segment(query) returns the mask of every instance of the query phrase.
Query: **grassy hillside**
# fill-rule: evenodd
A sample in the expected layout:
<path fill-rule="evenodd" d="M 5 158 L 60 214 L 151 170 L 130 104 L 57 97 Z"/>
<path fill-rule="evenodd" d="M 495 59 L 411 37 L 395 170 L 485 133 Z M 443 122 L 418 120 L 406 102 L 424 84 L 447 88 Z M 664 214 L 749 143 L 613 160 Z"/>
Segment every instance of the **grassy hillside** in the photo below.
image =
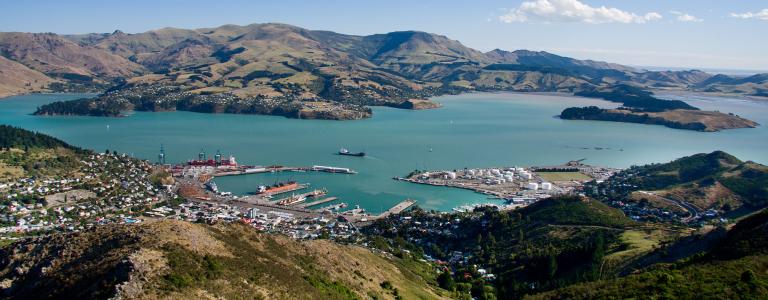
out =
<path fill-rule="evenodd" d="M 7 299 L 22 299 L 46 297 L 63 298 L 103 298 L 117 295 L 127 299 L 166 298 L 176 299 L 189 298 L 322 299 L 392 299 L 399 296 L 405 299 L 440 299 L 439 290 L 430 287 L 427 282 L 395 259 L 384 258 L 360 247 L 339 245 L 328 241 L 299 242 L 285 237 L 260 234 L 245 225 L 233 224 L 212 226 L 191 224 L 179 221 L 161 221 L 136 226 L 126 225 L 103 226 L 86 232 L 43 237 L 10 245 L 0 250 L 0 276 L 3 282 L 2 291 Z M 32 253 L 23 249 L 36 248 Z"/>
<path fill-rule="evenodd" d="M 631 200 L 632 193 L 639 190 L 652 191 L 656 194 L 668 198 L 691 203 L 700 209 L 716 209 L 727 213 L 742 208 L 747 211 L 753 211 L 763 208 L 768 205 L 768 167 L 752 162 L 744 162 L 731 155 L 721 151 L 716 151 L 708 154 L 698 154 L 678 159 L 668 163 L 632 167 L 617 174 L 607 181 L 598 185 L 596 190 L 586 189 L 599 192 L 594 196 L 614 200 Z"/>
<path fill-rule="evenodd" d="M 692 256 L 671 264 L 660 264 L 640 273 L 621 278 L 574 285 L 559 290 L 529 297 L 533 299 L 581 299 L 610 298 L 614 299 L 643 298 L 653 295 L 660 298 L 684 298 L 761 299 L 768 297 L 768 256 L 766 251 L 768 244 L 768 211 L 763 211 L 743 220 L 734 226 L 712 251 Z"/>
<path fill-rule="evenodd" d="M 423 252 L 437 260 L 447 262 L 446 273 L 437 279 L 445 289 L 453 290 L 455 298 L 469 294 L 480 299 L 514 299 L 529 294 L 554 289 L 576 283 L 616 276 L 626 261 L 630 261 L 654 250 L 661 242 L 670 240 L 683 233 L 672 228 L 662 229 L 633 222 L 619 211 L 598 201 L 571 197 L 562 197 L 541 201 L 523 209 L 502 212 L 488 207 L 469 213 L 435 214 L 415 209 L 406 215 L 382 220 L 365 229 L 374 247 L 397 254 L 405 250 L 418 253 Z M 489 279 L 482 276 L 478 268 L 495 275 L 495 279 Z"/>
<path fill-rule="evenodd" d="M 84 47 L 53 33 L 35 33 L 1 32 L 0 37 L 0 52 L 4 57 L 21 63 L 32 69 L 54 77 L 58 77 L 70 80 L 87 82 L 95 80 L 104 80 L 136 76 L 145 71 L 143 67 L 126 59 L 103 50 L 90 47 Z"/>
<path fill-rule="evenodd" d="M 4 57 L 0 55 L 0 98 L 17 94 L 41 91 L 45 90 L 51 83 L 55 82 L 53 79 L 38 71 L 31 69 L 24 65 Z"/>
<path fill-rule="evenodd" d="M 5 125 L 0 125 L 0 182 L 5 182 L 17 178 L 28 176 L 54 176 L 68 174 L 80 166 L 79 157 L 85 151 L 72 146 L 62 141 L 47 135 Z"/>

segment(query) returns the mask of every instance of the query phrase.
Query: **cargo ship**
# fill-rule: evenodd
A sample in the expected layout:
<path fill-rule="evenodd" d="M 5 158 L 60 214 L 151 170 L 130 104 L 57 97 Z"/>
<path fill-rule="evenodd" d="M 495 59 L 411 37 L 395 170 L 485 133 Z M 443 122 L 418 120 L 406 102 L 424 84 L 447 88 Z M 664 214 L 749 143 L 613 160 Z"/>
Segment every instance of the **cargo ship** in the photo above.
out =
<path fill-rule="evenodd" d="M 259 186 L 256 194 L 271 194 L 284 192 L 297 189 L 299 188 L 299 184 L 294 181 L 290 181 L 286 182 L 280 182 L 270 186 Z"/>
<path fill-rule="evenodd" d="M 355 153 L 350 152 L 349 150 L 345 148 L 341 148 L 338 153 L 339 155 L 350 156 L 363 157 L 366 155 L 365 152 L 361 152 Z"/>

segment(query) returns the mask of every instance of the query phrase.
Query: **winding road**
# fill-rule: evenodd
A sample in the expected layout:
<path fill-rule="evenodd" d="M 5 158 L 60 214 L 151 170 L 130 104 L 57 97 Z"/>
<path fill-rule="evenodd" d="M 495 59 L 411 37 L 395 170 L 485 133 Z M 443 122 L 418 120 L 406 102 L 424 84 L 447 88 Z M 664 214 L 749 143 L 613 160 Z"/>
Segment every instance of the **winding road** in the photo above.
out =
<path fill-rule="evenodd" d="M 659 195 L 653 192 L 645 191 L 638 191 L 638 192 L 649 195 L 657 197 L 680 207 L 685 210 L 688 211 L 689 215 L 688 217 L 682 219 L 682 221 L 686 223 L 690 221 L 699 217 L 700 213 L 700 209 L 693 205 L 684 201 L 680 201 L 672 199 L 667 198 Z"/>

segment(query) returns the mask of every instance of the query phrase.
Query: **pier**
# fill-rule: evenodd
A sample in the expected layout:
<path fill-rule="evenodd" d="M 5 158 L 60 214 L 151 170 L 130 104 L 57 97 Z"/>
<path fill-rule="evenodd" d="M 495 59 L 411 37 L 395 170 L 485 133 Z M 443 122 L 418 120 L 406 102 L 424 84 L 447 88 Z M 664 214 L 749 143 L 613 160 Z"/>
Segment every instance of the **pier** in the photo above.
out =
<path fill-rule="evenodd" d="M 389 215 L 398 214 L 410 207 L 414 205 L 416 201 L 411 199 L 407 199 L 399 203 L 388 210 L 373 218 L 371 219 L 379 219 L 388 217 Z"/>
<path fill-rule="evenodd" d="M 269 173 L 294 171 L 295 172 L 318 172 L 342 174 L 357 174 L 357 172 L 348 168 L 325 166 L 314 166 L 310 167 L 239 167 L 236 169 L 215 169 L 211 175 L 219 177 L 224 176 L 235 176 L 251 174 Z"/>
<path fill-rule="evenodd" d="M 313 202 L 298 204 L 299 205 L 295 205 L 295 207 L 300 208 L 305 208 L 314 206 L 330 202 L 334 201 L 338 199 L 337 197 L 330 197 L 322 199 Z"/>
<path fill-rule="evenodd" d="M 327 212 L 331 212 L 335 210 L 338 210 L 345 207 L 348 204 L 344 203 L 337 203 L 339 204 L 334 204 L 327 206 L 314 210 L 314 212 L 321 213 Z"/>

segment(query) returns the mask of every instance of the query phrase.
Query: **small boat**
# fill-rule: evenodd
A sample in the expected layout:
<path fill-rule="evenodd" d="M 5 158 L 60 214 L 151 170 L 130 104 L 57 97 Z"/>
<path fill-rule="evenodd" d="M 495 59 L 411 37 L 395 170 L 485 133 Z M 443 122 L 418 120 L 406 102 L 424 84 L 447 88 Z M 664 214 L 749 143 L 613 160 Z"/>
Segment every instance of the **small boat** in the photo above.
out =
<path fill-rule="evenodd" d="M 345 148 L 341 148 L 338 153 L 339 155 L 350 156 L 363 157 L 366 155 L 365 152 L 363 152 L 353 153 L 348 150 Z"/>

